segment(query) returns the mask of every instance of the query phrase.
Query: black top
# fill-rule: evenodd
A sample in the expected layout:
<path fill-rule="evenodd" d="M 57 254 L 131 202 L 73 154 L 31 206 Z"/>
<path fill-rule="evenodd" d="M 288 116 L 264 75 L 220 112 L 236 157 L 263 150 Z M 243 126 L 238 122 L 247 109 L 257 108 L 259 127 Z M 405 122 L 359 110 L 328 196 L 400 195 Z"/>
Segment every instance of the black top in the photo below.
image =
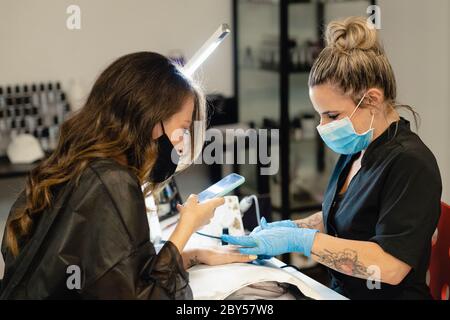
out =
<path fill-rule="evenodd" d="M 339 201 L 338 194 L 344 183 L 353 162 L 360 154 L 340 156 L 329 182 L 323 204 L 323 219 L 326 233 L 344 239 L 376 242 L 383 250 L 412 267 L 410 272 L 398 286 L 381 283 L 381 289 L 368 290 L 367 281 L 329 269 L 332 279 L 331 287 L 351 299 L 426 299 L 431 297 L 425 281 L 431 249 L 431 238 L 437 226 L 440 214 L 440 203 L 442 188 L 441 178 L 435 157 L 416 134 L 411 131 L 409 122 L 402 118 L 399 122 L 392 123 L 389 128 L 369 145 L 361 159 L 361 168 L 352 179 L 346 191 Z"/>
<path fill-rule="evenodd" d="M 177 249 L 171 242 L 166 242 L 157 255 L 150 239 L 144 197 L 137 177 L 126 168 L 112 160 L 104 159 L 94 161 L 84 170 L 77 186 L 72 182 L 62 186 L 55 193 L 55 200 L 51 208 L 44 211 L 35 226 L 31 239 L 22 245 L 19 255 L 15 258 L 10 254 L 3 238 L 2 251 L 6 267 L 0 290 L 0 298 L 6 299 L 192 299 L 192 293 L 188 285 L 188 274 L 183 267 L 182 259 Z M 22 192 L 12 209 L 8 221 L 15 215 L 15 208 L 24 204 L 24 193 Z M 70 275 L 76 275 L 72 265 L 78 266 L 81 277 L 81 285 L 78 289 L 76 279 Z"/>

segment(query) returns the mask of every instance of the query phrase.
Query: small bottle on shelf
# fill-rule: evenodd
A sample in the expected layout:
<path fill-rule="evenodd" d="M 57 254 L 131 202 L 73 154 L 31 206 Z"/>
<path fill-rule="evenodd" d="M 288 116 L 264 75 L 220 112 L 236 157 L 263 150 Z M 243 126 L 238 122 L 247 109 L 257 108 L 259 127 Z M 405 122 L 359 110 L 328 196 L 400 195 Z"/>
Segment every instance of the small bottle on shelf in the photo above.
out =
<path fill-rule="evenodd" d="M 42 130 L 40 142 L 43 150 L 46 152 L 50 150 L 49 130 L 49 128 L 48 127 L 44 127 Z"/>
<path fill-rule="evenodd" d="M 33 106 L 34 107 L 38 107 L 40 103 L 39 102 L 39 95 L 38 91 L 37 86 L 36 84 L 33 84 L 31 88 L 31 103 Z"/>
<path fill-rule="evenodd" d="M 21 98 L 21 89 L 19 85 L 16 85 L 15 88 L 14 94 L 13 96 L 16 101 L 13 103 L 17 104 L 17 99 Z"/>
<path fill-rule="evenodd" d="M 13 140 L 18 134 L 17 126 L 15 121 L 13 121 L 11 122 L 10 135 L 10 139 Z"/>
<path fill-rule="evenodd" d="M 56 112 L 56 114 L 58 118 L 59 123 L 62 123 L 65 119 L 65 107 L 66 103 L 67 103 L 65 94 L 62 91 L 59 96 Z"/>
<path fill-rule="evenodd" d="M 0 87 L 0 110 L 3 110 L 4 109 L 6 105 L 6 101 L 5 99 L 3 87 Z"/>
<path fill-rule="evenodd" d="M 59 121 L 58 116 L 55 115 L 53 118 L 53 125 L 49 127 L 49 147 L 52 151 L 56 149 L 59 137 Z"/>
<path fill-rule="evenodd" d="M 46 124 L 48 123 L 44 120 L 46 120 L 46 116 L 48 113 L 47 95 L 45 91 L 45 85 L 42 83 L 41 82 L 39 89 L 39 105 L 41 110 L 41 115 L 43 118 L 43 123 Z"/>

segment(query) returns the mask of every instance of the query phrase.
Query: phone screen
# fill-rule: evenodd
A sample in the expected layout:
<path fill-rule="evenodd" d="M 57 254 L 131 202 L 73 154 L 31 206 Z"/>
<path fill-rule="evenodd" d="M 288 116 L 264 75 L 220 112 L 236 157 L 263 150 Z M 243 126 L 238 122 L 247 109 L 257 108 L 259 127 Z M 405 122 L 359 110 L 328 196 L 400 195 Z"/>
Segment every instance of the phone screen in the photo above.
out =
<path fill-rule="evenodd" d="M 245 182 L 245 178 L 237 174 L 232 173 L 213 185 L 209 187 L 198 195 L 199 202 L 203 202 L 203 201 L 217 197 L 223 196 L 231 191 Z"/>

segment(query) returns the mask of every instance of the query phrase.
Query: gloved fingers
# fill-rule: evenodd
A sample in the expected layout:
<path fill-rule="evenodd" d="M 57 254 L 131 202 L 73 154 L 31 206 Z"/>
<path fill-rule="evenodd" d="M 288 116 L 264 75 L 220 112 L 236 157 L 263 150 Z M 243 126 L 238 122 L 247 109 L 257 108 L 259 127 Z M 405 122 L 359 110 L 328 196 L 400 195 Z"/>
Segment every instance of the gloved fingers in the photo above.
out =
<path fill-rule="evenodd" d="M 246 255 L 257 255 L 257 256 L 262 254 L 262 251 L 260 247 L 249 247 L 247 248 L 243 248 L 239 249 L 240 253 Z"/>
<path fill-rule="evenodd" d="M 265 218 L 266 217 L 262 217 L 260 221 L 261 229 L 265 229 L 269 228 L 269 226 Z"/>
<path fill-rule="evenodd" d="M 222 240 L 230 244 L 237 245 L 245 247 L 252 247 L 256 246 L 256 242 L 255 241 L 252 237 L 246 236 L 236 236 L 226 235 L 222 235 Z"/>
<path fill-rule="evenodd" d="M 262 230 L 263 229 L 259 226 L 258 226 L 254 228 L 250 234 L 250 236 L 253 235 L 258 232 Z"/>
<path fill-rule="evenodd" d="M 254 228 L 250 234 L 250 236 L 255 234 L 265 229 L 270 228 L 270 227 L 267 222 L 265 218 L 263 216 L 260 221 L 260 225 Z"/>
<path fill-rule="evenodd" d="M 273 227 L 285 227 L 296 228 L 297 226 L 297 224 L 291 220 L 281 220 L 283 221 L 279 221 L 272 223 L 273 225 Z"/>
<path fill-rule="evenodd" d="M 286 226 L 293 228 L 298 228 L 298 226 L 294 221 L 290 220 L 288 220 L 288 225 Z"/>

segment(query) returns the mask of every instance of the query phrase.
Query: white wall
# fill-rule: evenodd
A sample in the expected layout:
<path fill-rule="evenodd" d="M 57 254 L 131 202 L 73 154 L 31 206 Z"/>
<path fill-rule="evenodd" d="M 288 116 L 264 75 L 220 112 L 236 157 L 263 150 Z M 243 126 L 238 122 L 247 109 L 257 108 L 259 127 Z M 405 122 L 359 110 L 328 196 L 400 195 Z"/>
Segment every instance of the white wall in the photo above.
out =
<path fill-rule="evenodd" d="M 167 54 L 174 49 L 181 49 L 189 59 L 221 23 L 232 23 L 231 0 L 38 0 L 0 0 L 0 85 L 48 80 L 62 80 L 66 89 L 73 84 L 71 80 L 81 81 L 85 94 L 101 70 L 116 58 L 127 53 L 144 50 Z M 203 66 L 202 78 L 208 92 L 219 92 L 228 96 L 232 95 L 232 37 L 230 36 Z M 73 3 L 81 7 L 81 30 L 71 31 L 66 28 L 66 8 Z"/>
<path fill-rule="evenodd" d="M 380 0 L 382 19 L 382 37 L 387 52 L 397 77 L 400 102 L 414 106 L 422 119 L 422 124 L 418 132 L 421 137 L 434 153 L 438 160 L 444 185 L 443 199 L 450 204 L 450 62 L 450 2 L 446 0 Z"/>

